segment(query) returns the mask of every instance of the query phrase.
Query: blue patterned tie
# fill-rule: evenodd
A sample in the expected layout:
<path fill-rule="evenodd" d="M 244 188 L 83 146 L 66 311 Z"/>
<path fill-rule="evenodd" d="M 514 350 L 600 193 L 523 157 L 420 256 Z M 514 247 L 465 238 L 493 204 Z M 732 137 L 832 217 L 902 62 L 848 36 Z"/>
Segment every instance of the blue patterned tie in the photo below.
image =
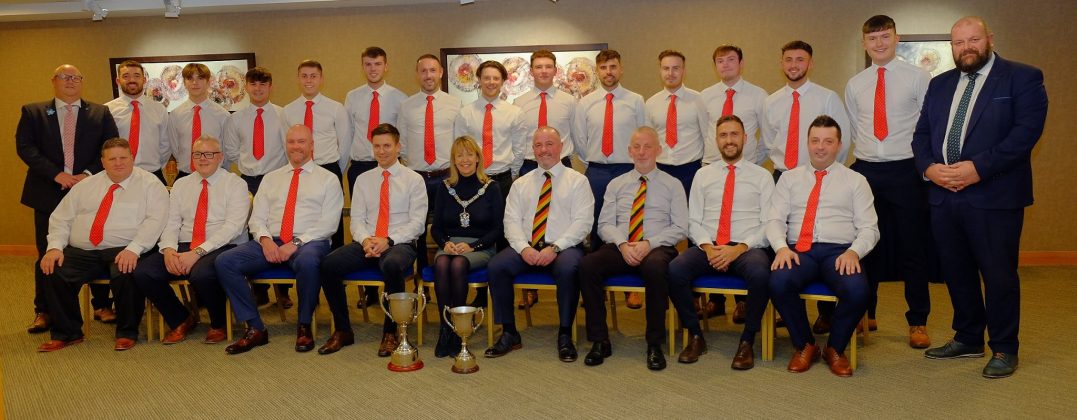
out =
<path fill-rule="evenodd" d="M 961 142 L 962 130 L 975 85 L 975 81 L 979 74 L 977 73 L 968 73 L 969 82 L 964 90 L 956 111 L 953 123 L 948 133 L 946 148 L 946 153 L 947 163 L 951 164 L 955 163 L 959 160 L 961 151 Z"/>

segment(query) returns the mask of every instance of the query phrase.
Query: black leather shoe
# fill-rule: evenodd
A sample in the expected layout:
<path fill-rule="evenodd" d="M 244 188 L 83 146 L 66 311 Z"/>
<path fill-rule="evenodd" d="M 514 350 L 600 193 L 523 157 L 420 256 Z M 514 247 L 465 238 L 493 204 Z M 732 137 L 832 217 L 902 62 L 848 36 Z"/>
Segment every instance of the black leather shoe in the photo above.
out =
<path fill-rule="evenodd" d="M 1018 364 L 1018 356 L 1014 354 L 996 352 L 985 367 L 982 372 L 983 377 L 993 379 L 1010 377 L 1015 371 Z"/>
<path fill-rule="evenodd" d="M 558 358 L 563 362 L 573 362 L 577 360 L 578 356 L 577 350 L 573 343 L 570 335 L 566 334 L 562 334 L 558 336 Z"/>
<path fill-rule="evenodd" d="M 608 339 L 599 341 L 593 343 L 592 347 L 585 357 L 584 363 L 589 366 L 596 366 L 602 364 L 605 358 L 612 356 L 612 345 Z"/>
<path fill-rule="evenodd" d="M 449 326 L 443 322 L 440 328 L 438 340 L 436 344 L 434 354 L 436 358 L 442 358 L 450 355 L 452 351 L 451 343 L 452 341 L 452 337 L 456 335 Z"/>
<path fill-rule="evenodd" d="M 657 371 L 658 370 L 662 370 L 666 368 L 667 364 L 660 345 L 648 345 L 646 361 L 648 369 Z"/>
<path fill-rule="evenodd" d="M 315 343 L 313 336 L 311 332 L 311 328 L 309 324 L 297 324 L 297 336 L 295 346 L 295 352 L 308 352 L 314 349 Z"/>
<path fill-rule="evenodd" d="M 486 358 L 495 358 L 503 356 L 514 350 L 522 348 L 522 339 L 519 334 L 503 333 L 495 344 L 486 350 L 484 354 Z"/>
<path fill-rule="evenodd" d="M 983 346 L 978 346 L 966 345 L 951 339 L 946 345 L 926 350 L 924 354 L 926 358 L 933 359 L 977 358 L 985 355 Z"/>

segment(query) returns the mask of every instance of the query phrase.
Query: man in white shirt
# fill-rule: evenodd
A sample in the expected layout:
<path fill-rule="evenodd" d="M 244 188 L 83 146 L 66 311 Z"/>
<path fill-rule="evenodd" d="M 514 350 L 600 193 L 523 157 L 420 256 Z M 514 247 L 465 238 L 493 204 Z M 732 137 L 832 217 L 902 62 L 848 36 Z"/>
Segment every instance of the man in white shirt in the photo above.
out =
<path fill-rule="evenodd" d="M 144 309 L 144 299 L 135 284 L 132 275 L 142 255 L 153 248 L 163 229 L 168 209 L 167 189 L 152 174 L 135 166 L 128 142 L 120 137 L 105 141 L 101 151 L 101 160 L 104 170 L 79 182 L 62 200 L 50 217 L 47 251 L 40 261 L 41 270 L 46 276 L 45 291 L 52 322 L 51 339 L 38 348 L 38 352 L 52 352 L 83 341 L 82 319 L 79 308 L 78 295 L 84 284 L 107 273 L 116 302 L 117 316 L 115 351 L 131 349 L 137 341 L 141 316 Z"/>
<path fill-rule="evenodd" d="M 296 124 L 287 131 L 286 142 L 289 164 L 266 175 L 256 195 L 248 226 L 254 240 L 238 246 L 220 255 L 215 262 L 218 277 L 229 298 L 237 320 L 247 323 L 247 328 L 242 338 L 227 347 L 226 352 L 230 354 L 243 353 L 268 342 L 268 334 L 251 296 L 247 277 L 277 266 L 284 266 L 294 271 L 299 299 L 296 352 L 312 351 L 315 343 L 311 331 L 312 316 L 318 300 L 320 265 L 330 248 L 329 238 L 337 227 L 343 206 L 343 192 L 338 178 L 331 172 L 313 162 L 313 135 L 308 127 Z"/>
<path fill-rule="evenodd" d="M 250 99 L 250 106 L 237 111 L 229 116 L 223 143 L 225 161 L 236 162 L 241 178 L 246 182 L 249 194 L 256 194 L 261 181 L 265 174 L 286 164 L 287 160 L 284 149 L 284 140 L 287 127 L 283 108 L 270 101 L 273 80 L 270 71 L 262 67 L 256 67 L 247 71 L 245 78 L 245 89 Z"/>
<path fill-rule="evenodd" d="M 532 148 L 539 168 L 518 178 L 513 184 L 506 203 L 504 219 L 505 236 L 510 246 L 498 253 L 488 264 L 489 285 L 494 307 L 494 322 L 502 325 L 504 331 L 495 344 L 484 352 L 486 357 L 499 357 L 522 347 L 522 340 L 516 328 L 513 301 L 513 284 L 516 276 L 529 271 L 537 271 L 551 274 L 556 285 L 559 322 L 557 345 L 559 359 L 565 362 L 576 361 L 577 353 L 571 334 L 580 297 L 576 273 L 584 253 L 581 243 L 592 227 L 594 201 L 584 176 L 561 163 L 561 138 L 555 127 L 539 127 L 533 137 Z"/>
<path fill-rule="evenodd" d="M 562 165 L 572 168 L 571 157 L 575 152 L 574 141 L 571 133 L 577 100 L 572 95 L 555 87 L 554 82 L 557 71 L 556 56 L 548 50 L 537 50 L 530 57 L 531 74 L 534 79 L 534 88 L 516 98 L 513 104 L 520 108 L 520 121 L 516 126 L 517 132 L 513 133 L 513 141 L 521 144 L 514 146 L 514 150 L 523 150 L 523 162 L 519 171 L 520 176 L 524 175 L 537 167 L 531 146 L 531 140 L 537 128 L 544 126 L 552 126 L 563 134 Z"/>
<path fill-rule="evenodd" d="M 508 76 L 507 69 L 499 62 L 490 60 L 480 64 L 476 71 L 480 84 L 480 97 L 462 108 L 454 123 L 454 138 L 469 136 L 476 140 L 482 153 L 480 157 L 486 173 L 490 178 L 497 182 L 506 197 L 512 183 L 512 172 L 518 172 L 523 160 L 522 142 L 512 140 L 512 134 L 519 131 L 513 126 L 519 123 L 520 109 L 500 98 L 502 87 Z"/>
<path fill-rule="evenodd" d="M 182 70 L 183 82 L 189 98 L 170 112 L 168 120 L 168 129 L 171 153 L 176 160 L 178 170 L 177 179 L 194 171 L 194 162 L 190 160 L 193 143 L 203 135 L 219 139 L 223 137 L 229 114 L 222 106 L 210 99 L 210 70 L 206 65 L 199 63 L 189 63 Z M 229 167 L 231 162 L 226 161 L 222 166 Z"/>
<path fill-rule="evenodd" d="M 708 127 L 715 127 L 718 118 L 736 114 L 744 123 L 745 144 L 743 150 L 743 156 L 750 161 L 761 166 L 766 159 L 765 149 L 759 137 L 760 128 L 764 120 L 765 101 L 768 95 L 763 89 L 743 79 L 742 74 L 744 66 L 743 50 L 735 45 L 724 44 L 717 47 L 712 55 L 712 60 L 720 80 L 701 92 L 710 120 Z M 703 162 L 706 164 L 719 162 L 721 155 L 715 146 L 714 138 L 708 140 L 704 148 Z"/>
<path fill-rule="evenodd" d="M 845 101 L 853 122 L 851 133 L 856 161 L 849 167 L 865 176 L 872 190 L 882 238 L 875 251 L 863 261 L 871 289 L 868 311 L 868 329 L 874 330 L 879 281 L 903 280 L 905 284 L 905 299 L 909 308 L 905 315 L 909 328 L 909 346 L 919 349 L 930 347 L 930 340 L 926 328 L 930 306 L 928 283 L 938 268 L 929 227 L 930 222 L 925 183 L 914 162 L 911 141 L 931 77 L 928 72 L 912 64 L 896 59 L 896 48 L 899 41 L 894 20 L 884 14 L 870 17 L 863 25 L 862 45 L 873 64 L 849 80 L 845 90 Z"/>
<path fill-rule="evenodd" d="M 858 322 L 866 310 L 869 287 L 860 265 L 860 259 L 869 253 L 878 240 L 879 235 L 871 190 L 863 176 L 843 166 L 837 159 L 842 144 L 840 127 L 834 119 L 824 115 L 816 118 L 811 124 L 808 132 L 809 164 L 797 167 L 782 176 L 775 187 L 767 217 L 766 236 L 776 255 L 771 267 L 770 292 L 775 306 L 784 318 L 795 350 L 787 369 L 797 373 L 807 371 L 820 353 L 809 325 L 804 304 L 799 295 L 806 286 L 814 282 L 825 283 L 838 298 L 827 345 L 822 357 L 836 376 L 847 377 L 853 374 L 845 350 Z"/>
<path fill-rule="evenodd" d="M 115 81 L 122 95 L 105 104 L 116 122 L 120 137 L 128 140 L 135 160 L 135 165 L 154 174 L 164 183 L 162 168 L 171 156 L 167 130 L 168 113 L 162 104 L 145 95 L 144 88 L 146 81 L 145 70 L 139 62 L 132 60 L 126 60 L 119 65 Z"/>
<path fill-rule="evenodd" d="M 396 124 L 401 105 L 407 97 L 403 92 L 387 83 L 384 79 L 388 70 L 387 53 L 380 47 L 373 46 L 365 49 L 361 55 L 363 70 L 367 83 L 350 91 L 347 95 L 344 105 L 352 124 L 352 139 L 350 153 L 350 164 L 347 174 L 349 188 L 354 189 L 356 177 L 378 165 L 373 156 L 372 145 L 372 131 L 382 123 Z"/>
<path fill-rule="evenodd" d="M 198 297 L 198 302 L 209 311 L 210 326 L 204 342 L 210 345 L 226 340 L 225 295 L 217 278 L 214 262 L 222 252 L 248 240 L 244 227 L 250 207 L 246 182 L 220 166 L 224 159 L 220 141 L 211 137 L 202 137 L 194 143 L 192 159 L 196 162 L 196 173 L 178 180 L 170 191 L 168 217 L 158 245 L 159 252 L 151 254 L 136 267 L 134 279 L 139 289 L 159 310 L 164 320 L 172 330 L 161 342 L 166 345 L 183 342 L 196 325 L 195 317 L 177 298 L 170 284 L 173 280 L 188 279 Z"/>
<path fill-rule="evenodd" d="M 657 163 L 659 169 L 679 180 L 682 184 L 687 195 L 695 175 L 701 167 L 704 145 L 708 137 L 709 117 L 704 103 L 699 92 L 688 88 L 683 84 L 686 70 L 684 54 L 673 50 L 664 50 L 659 55 L 659 70 L 664 89 L 648 99 L 645 104 L 647 125 L 653 127 L 658 133 L 661 150 Z"/>
<path fill-rule="evenodd" d="M 428 203 L 425 184 L 421 176 L 399 163 L 399 132 L 392 124 L 384 123 L 373 129 L 373 152 L 379 167 L 358 175 L 351 195 L 350 226 L 353 242 L 331 253 L 322 264 L 322 286 L 334 317 L 336 329 L 329 340 L 318 350 L 319 354 L 331 354 L 354 342 L 342 278 L 349 273 L 367 268 L 378 268 L 385 276 L 385 291 L 390 294 L 404 291 L 405 277 L 411 274 L 416 257 L 415 242 L 424 229 Z M 378 352 L 379 357 L 389 357 L 397 345 L 397 324 L 388 317 L 384 317 L 383 336 Z"/>

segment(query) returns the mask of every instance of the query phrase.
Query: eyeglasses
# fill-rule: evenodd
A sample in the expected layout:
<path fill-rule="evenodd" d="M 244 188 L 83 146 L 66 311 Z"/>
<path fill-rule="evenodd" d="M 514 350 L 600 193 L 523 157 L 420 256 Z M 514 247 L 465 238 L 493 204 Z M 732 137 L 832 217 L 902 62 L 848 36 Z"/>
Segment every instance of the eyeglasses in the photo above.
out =
<path fill-rule="evenodd" d="M 192 154 L 192 158 L 196 159 L 203 158 L 208 159 L 212 159 L 218 154 L 223 153 L 221 152 L 193 152 Z"/>
<path fill-rule="evenodd" d="M 77 83 L 83 81 L 83 76 L 79 75 L 58 74 L 55 77 L 63 81 L 67 82 L 72 81 Z"/>

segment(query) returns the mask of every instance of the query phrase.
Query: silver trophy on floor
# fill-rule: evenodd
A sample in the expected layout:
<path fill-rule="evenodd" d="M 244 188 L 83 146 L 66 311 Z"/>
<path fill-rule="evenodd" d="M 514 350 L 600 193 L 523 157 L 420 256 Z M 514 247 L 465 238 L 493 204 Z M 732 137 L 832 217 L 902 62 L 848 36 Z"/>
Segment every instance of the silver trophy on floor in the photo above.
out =
<path fill-rule="evenodd" d="M 467 374 L 473 373 L 479 370 L 475 357 L 467 348 L 467 340 L 483 322 L 485 318 L 484 309 L 470 306 L 460 306 L 451 308 L 447 307 L 443 308 L 443 316 L 445 321 L 456 334 L 461 337 L 462 343 L 460 352 L 455 358 L 454 363 L 451 369 L 454 373 Z M 475 321 L 476 312 L 479 316 L 478 321 Z"/>
<path fill-rule="evenodd" d="M 417 348 L 411 345 L 407 338 L 407 328 L 410 323 L 415 322 L 419 313 L 423 311 L 428 301 L 423 293 L 410 293 L 402 292 L 393 294 L 383 293 L 381 304 L 383 310 L 390 319 L 397 323 L 398 345 L 392 353 L 388 367 L 390 371 L 403 372 L 418 370 L 423 367 L 423 363 L 419 357 Z M 388 301 L 388 308 L 385 306 Z"/>

